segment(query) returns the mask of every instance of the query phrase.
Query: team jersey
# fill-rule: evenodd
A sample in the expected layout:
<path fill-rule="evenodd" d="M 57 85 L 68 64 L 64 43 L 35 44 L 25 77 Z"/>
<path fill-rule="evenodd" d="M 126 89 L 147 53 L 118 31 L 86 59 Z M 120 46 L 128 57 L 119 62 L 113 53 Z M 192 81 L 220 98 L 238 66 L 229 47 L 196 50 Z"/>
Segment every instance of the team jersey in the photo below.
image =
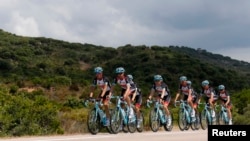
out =
<path fill-rule="evenodd" d="M 185 85 L 187 86 L 180 85 L 179 88 L 180 94 L 187 95 L 189 95 L 189 91 L 191 88 L 191 86 L 189 85 Z"/>
<path fill-rule="evenodd" d="M 116 77 L 113 82 L 113 85 L 116 85 L 117 84 L 121 86 L 121 88 L 125 90 L 126 88 L 127 90 L 127 85 L 128 83 L 131 88 L 131 85 L 128 80 L 127 77 L 125 77 L 122 79 L 120 79 Z"/>
<path fill-rule="evenodd" d="M 92 86 L 101 88 L 101 90 L 103 90 L 105 85 L 107 85 L 107 87 L 106 91 L 110 91 L 111 87 L 109 80 L 107 77 L 104 77 L 101 79 L 100 80 L 95 77 L 93 80 L 92 85 Z"/>
<path fill-rule="evenodd" d="M 165 92 L 164 96 L 166 96 L 170 95 L 170 91 L 167 85 L 167 83 L 166 85 L 163 81 L 163 84 L 162 82 L 160 86 L 156 86 L 155 84 L 152 85 L 151 90 L 154 90 L 157 95 L 161 95 L 164 88 L 165 88 Z"/>
<path fill-rule="evenodd" d="M 213 88 L 211 87 L 209 87 L 209 88 L 205 90 L 206 89 L 202 89 L 201 94 L 202 95 L 203 95 L 207 98 L 211 98 L 212 93 L 214 95 L 213 98 L 214 100 L 218 99 L 218 97 L 215 92 Z"/>
<path fill-rule="evenodd" d="M 226 91 L 222 92 L 219 92 L 219 95 L 218 95 L 221 100 L 226 101 L 228 100 L 229 93 Z"/>

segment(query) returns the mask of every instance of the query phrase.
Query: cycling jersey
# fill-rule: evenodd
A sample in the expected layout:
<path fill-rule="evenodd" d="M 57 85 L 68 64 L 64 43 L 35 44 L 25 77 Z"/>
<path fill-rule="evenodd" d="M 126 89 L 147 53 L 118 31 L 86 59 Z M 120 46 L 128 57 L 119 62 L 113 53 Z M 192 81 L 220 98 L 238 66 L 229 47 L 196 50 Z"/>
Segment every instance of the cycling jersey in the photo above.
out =
<path fill-rule="evenodd" d="M 102 79 L 97 79 L 97 77 L 94 78 L 92 82 L 92 86 L 101 88 L 101 90 L 103 90 L 105 85 L 107 85 L 106 93 L 108 91 L 110 91 L 111 87 L 110 83 L 108 78 L 104 76 Z"/>
<path fill-rule="evenodd" d="M 207 88 L 209 89 L 202 89 L 201 94 L 200 92 L 201 96 L 204 96 L 205 98 L 206 103 L 208 103 L 208 101 L 211 97 L 212 94 L 213 96 L 213 102 L 215 102 L 218 98 L 218 94 L 217 96 L 213 88 L 211 87 Z"/>
<path fill-rule="evenodd" d="M 224 90 L 225 91 L 220 91 L 218 95 L 220 100 L 224 102 L 225 103 L 229 100 L 228 97 L 230 96 L 228 92 Z"/>

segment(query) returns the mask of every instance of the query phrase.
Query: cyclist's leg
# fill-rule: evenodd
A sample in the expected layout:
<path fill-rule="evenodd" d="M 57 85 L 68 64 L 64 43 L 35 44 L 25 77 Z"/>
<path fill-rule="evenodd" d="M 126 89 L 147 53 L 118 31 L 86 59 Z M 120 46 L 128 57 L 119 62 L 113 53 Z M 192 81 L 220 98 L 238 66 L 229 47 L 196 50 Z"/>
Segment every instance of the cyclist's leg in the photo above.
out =
<path fill-rule="evenodd" d="M 172 119 L 171 118 L 171 114 L 169 110 L 168 111 L 168 106 L 170 102 L 171 98 L 171 95 L 166 95 L 168 96 L 164 96 L 163 99 L 163 104 L 166 115 L 166 117 L 169 117 L 165 119 L 169 120 L 167 122 L 167 123 L 169 127 L 172 123 L 171 124 Z"/>
<path fill-rule="evenodd" d="M 229 120 L 229 125 L 232 125 L 232 116 L 231 109 L 232 111 L 232 106 L 231 102 L 227 105 L 226 109 L 227 107 L 227 111 Z"/>
<path fill-rule="evenodd" d="M 106 115 L 107 119 L 110 119 L 110 115 L 109 106 L 109 99 L 110 101 L 109 96 L 110 91 L 106 91 L 104 96 L 102 100 L 104 105 Z"/>

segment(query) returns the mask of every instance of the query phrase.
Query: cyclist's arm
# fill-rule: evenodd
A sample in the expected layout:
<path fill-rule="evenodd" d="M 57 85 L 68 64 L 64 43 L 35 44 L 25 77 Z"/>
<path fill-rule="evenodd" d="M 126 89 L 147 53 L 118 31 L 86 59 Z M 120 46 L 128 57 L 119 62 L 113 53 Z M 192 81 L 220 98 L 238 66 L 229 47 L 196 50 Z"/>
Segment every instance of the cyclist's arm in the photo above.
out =
<path fill-rule="evenodd" d="M 214 95 L 214 94 L 215 93 L 211 92 L 211 96 L 209 100 L 210 105 L 213 107 L 214 103 L 213 105 Z"/>
<path fill-rule="evenodd" d="M 153 95 L 154 95 L 155 91 L 154 89 L 151 89 L 148 99 L 151 100 Z"/>
<path fill-rule="evenodd" d="M 136 88 L 132 95 L 132 99 L 130 100 L 134 101 L 137 93 L 137 88 Z"/>
<path fill-rule="evenodd" d="M 227 100 L 225 104 L 226 107 L 230 102 L 230 96 L 227 96 Z"/>
<path fill-rule="evenodd" d="M 124 96 L 128 96 L 130 92 L 130 84 L 128 82 L 126 85 L 126 90 L 124 94 Z"/>
<path fill-rule="evenodd" d="M 93 97 L 93 93 L 95 89 L 95 85 L 91 85 L 90 88 L 90 92 L 89 97 Z"/>
<path fill-rule="evenodd" d="M 108 83 L 105 83 L 104 88 L 102 90 L 101 97 L 104 97 L 105 94 L 108 86 Z"/>
<path fill-rule="evenodd" d="M 166 88 L 163 88 L 162 91 L 160 99 L 161 98 L 162 100 L 166 92 Z"/>
<path fill-rule="evenodd" d="M 175 101 L 177 101 L 180 95 L 180 91 L 178 91 L 175 98 Z"/>

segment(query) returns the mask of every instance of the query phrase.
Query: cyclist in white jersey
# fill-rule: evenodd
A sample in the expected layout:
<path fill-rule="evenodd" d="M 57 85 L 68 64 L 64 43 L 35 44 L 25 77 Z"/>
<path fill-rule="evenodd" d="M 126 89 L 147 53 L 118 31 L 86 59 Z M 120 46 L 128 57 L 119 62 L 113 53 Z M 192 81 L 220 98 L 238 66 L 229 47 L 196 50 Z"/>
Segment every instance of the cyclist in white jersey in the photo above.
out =
<path fill-rule="evenodd" d="M 103 68 L 101 67 L 96 67 L 94 70 L 95 74 L 96 74 L 93 80 L 90 91 L 89 97 L 92 98 L 93 96 L 93 92 L 94 92 L 96 88 L 100 88 L 101 90 L 101 91 L 98 97 L 99 98 L 102 100 L 104 106 L 107 119 L 106 124 L 107 125 L 109 125 L 110 120 L 108 119 L 110 119 L 109 106 L 109 100 L 111 99 L 109 99 L 111 95 L 111 85 L 109 80 L 108 77 L 104 76 L 103 73 Z"/>

